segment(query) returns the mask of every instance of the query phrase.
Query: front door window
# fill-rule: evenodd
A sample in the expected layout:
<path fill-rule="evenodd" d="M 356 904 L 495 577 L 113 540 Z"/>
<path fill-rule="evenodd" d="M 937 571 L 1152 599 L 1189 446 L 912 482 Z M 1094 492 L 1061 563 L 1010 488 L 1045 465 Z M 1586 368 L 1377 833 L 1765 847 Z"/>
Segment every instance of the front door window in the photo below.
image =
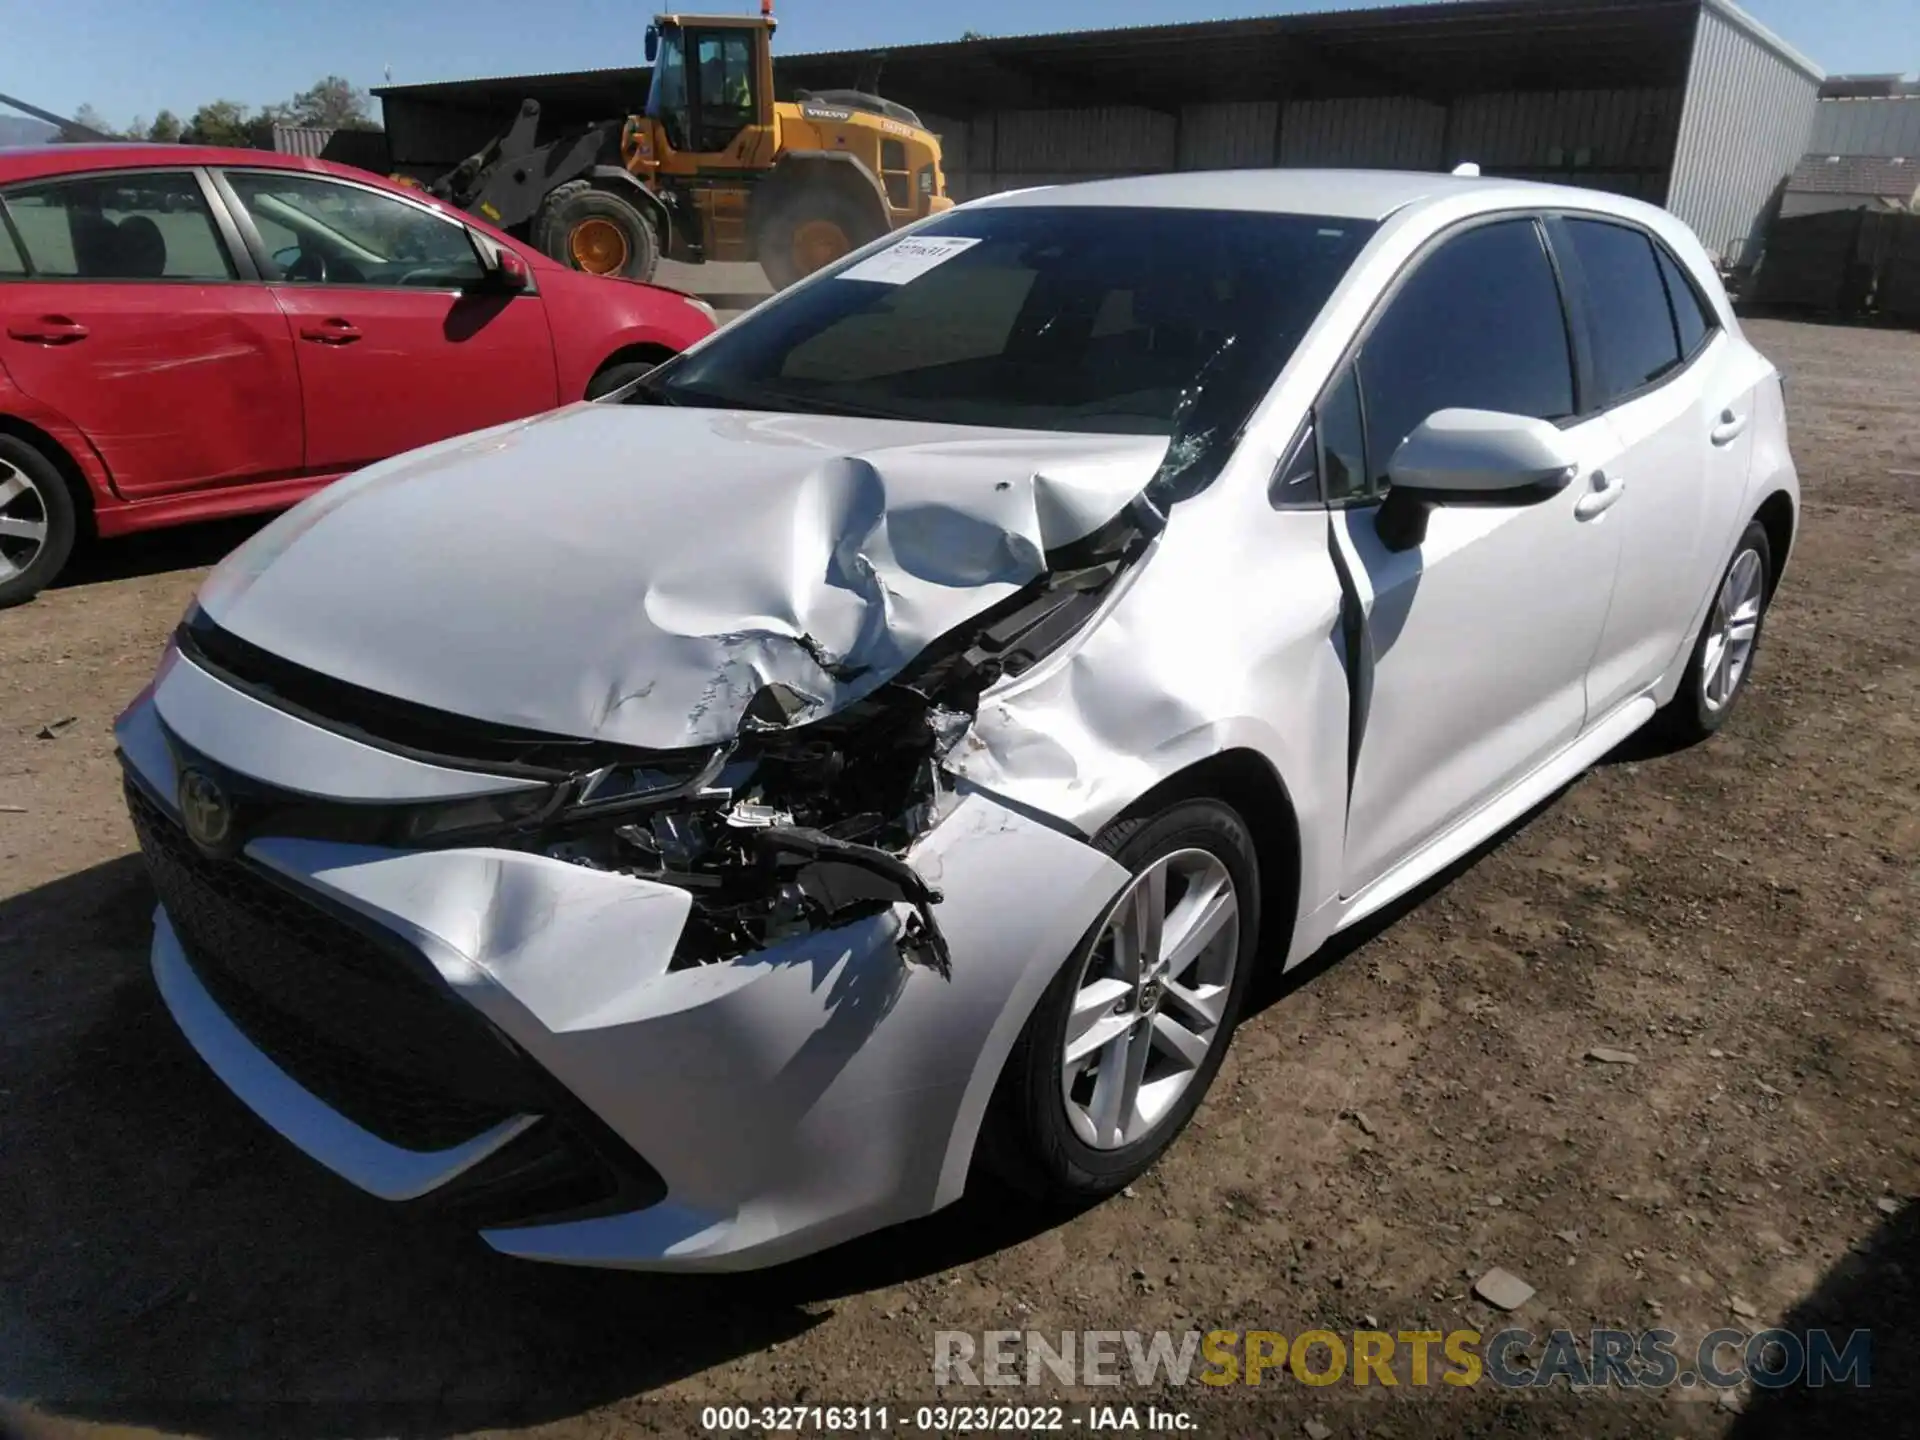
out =
<path fill-rule="evenodd" d="M 230 171 L 226 179 L 253 222 L 281 280 L 334 285 L 460 289 L 483 279 L 483 269 L 465 228 L 456 221 L 402 199 L 359 186 L 278 171 Z"/>

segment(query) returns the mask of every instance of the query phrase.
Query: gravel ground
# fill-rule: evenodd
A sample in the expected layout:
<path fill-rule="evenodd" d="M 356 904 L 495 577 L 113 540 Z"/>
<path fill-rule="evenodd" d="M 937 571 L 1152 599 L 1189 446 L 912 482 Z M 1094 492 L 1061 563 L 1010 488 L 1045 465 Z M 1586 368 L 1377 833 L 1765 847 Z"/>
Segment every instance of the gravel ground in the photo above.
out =
<path fill-rule="evenodd" d="M 28 1433 L 377 1434 L 528 1430 L 561 1438 L 698 1431 L 700 1403 L 927 1401 L 936 1330 L 1476 1329 L 1667 1325 L 1691 1342 L 1719 1325 L 1872 1328 L 1872 1389 L 1584 1398 L 1268 1382 L 1260 1391 L 1063 1391 L 1073 1403 L 1133 1400 L 1194 1411 L 1203 1434 L 1825 1435 L 1915 1433 L 1920 1174 L 1916 907 L 1920 774 L 1913 619 L 1920 611 L 1920 334 L 1756 321 L 1751 334 L 1786 370 L 1807 511 L 1750 690 L 1727 731 L 1693 751 L 1621 753 L 1384 921 L 1264 991 L 1194 1129 L 1131 1194 L 1074 1217 L 1042 1214 L 984 1186 L 944 1215 L 766 1275 L 706 1281 L 570 1271 L 510 1262 L 432 1220 L 361 1198 L 271 1137 L 205 1072 L 160 1011 L 144 962 L 152 895 L 132 852 L 109 731 L 209 563 L 247 529 L 224 525 L 118 544 L 92 555 L 71 582 L 0 621 L 0 1388 Z M 1470 1286 L 1497 1265 L 1537 1292 L 1506 1319 L 1475 1298 Z M 1632 1064 L 1587 1059 L 1596 1046 L 1632 1055 Z"/>

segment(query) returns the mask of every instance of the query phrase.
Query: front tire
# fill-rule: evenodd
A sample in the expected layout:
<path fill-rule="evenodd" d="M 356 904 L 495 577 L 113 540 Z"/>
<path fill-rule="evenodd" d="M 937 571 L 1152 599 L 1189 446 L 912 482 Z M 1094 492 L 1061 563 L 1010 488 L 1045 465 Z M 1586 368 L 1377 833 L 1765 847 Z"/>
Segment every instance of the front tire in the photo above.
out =
<path fill-rule="evenodd" d="M 981 1137 L 981 1159 L 1001 1179 L 1047 1202 L 1078 1204 L 1112 1194 L 1149 1169 L 1185 1128 L 1214 1080 L 1240 1015 L 1259 940 L 1259 869 L 1251 836 L 1236 811 L 1216 800 L 1187 800 L 1147 818 L 1117 822 L 1093 841 L 1133 877 L 1055 976 L 1013 1048 L 989 1106 Z"/>
<path fill-rule="evenodd" d="M 57 468 L 39 449 L 18 437 L 0 434 L 0 609 L 29 600 L 55 578 L 64 567 L 74 546 L 78 527 L 73 498 Z"/>
<path fill-rule="evenodd" d="M 578 181 L 559 186 L 547 196 L 534 226 L 533 241 L 544 254 L 576 270 L 643 281 L 651 279 L 659 260 L 659 241 L 650 222 L 638 207 L 622 196 Z"/>
<path fill-rule="evenodd" d="M 832 263 L 884 233 L 885 225 L 844 191 L 823 183 L 805 187 L 778 204 L 760 228 L 755 253 L 770 283 L 779 291 Z"/>
<path fill-rule="evenodd" d="M 1657 718 L 1669 737 L 1680 744 L 1694 743 L 1711 735 L 1725 724 L 1751 673 L 1771 593 L 1773 562 L 1766 530 L 1755 520 L 1743 532 L 1716 589 L 1714 599 L 1695 644 L 1680 688 Z"/>
<path fill-rule="evenodd" d="M 595 374 L 586 385 L 583 396 L 587 400 L 597 400 L 613 393 L 656 368 L 661 361 L 624 361 L 607 365 Z"/>

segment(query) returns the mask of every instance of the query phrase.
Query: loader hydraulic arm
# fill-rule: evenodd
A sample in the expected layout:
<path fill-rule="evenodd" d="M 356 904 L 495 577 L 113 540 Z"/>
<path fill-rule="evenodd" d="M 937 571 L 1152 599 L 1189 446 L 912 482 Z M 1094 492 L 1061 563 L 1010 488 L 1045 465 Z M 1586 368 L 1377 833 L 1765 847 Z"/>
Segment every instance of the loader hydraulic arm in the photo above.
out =
<path fill-rule="evenodd" d="M 608 122 L 573 131 L 541 146 L 537 141 L 541 110 L 538 101 L 527 99 L 509 129 L 428 187 L 429 193 L 508 230 L 528 223 L 538 214 L 547 194 L 561 184 L 586 175 L 605 160 L 618 164 L 620 122 Z"/>

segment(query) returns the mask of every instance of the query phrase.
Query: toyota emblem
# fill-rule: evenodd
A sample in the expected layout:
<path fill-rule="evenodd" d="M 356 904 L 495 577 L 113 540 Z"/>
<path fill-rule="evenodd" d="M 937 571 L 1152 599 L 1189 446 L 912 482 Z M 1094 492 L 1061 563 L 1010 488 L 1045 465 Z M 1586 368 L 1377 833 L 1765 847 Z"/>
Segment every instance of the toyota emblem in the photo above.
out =
<path fill-rule="evenodd" d="M 234 821 L 232 805 L 223 789 L 212 777 L 198 770 L 188 768 L 179 776 L 178 799 L 183 824 L 190 838 L 202 849 L 209 852 L 220 852 L 232 836 Z"/>

